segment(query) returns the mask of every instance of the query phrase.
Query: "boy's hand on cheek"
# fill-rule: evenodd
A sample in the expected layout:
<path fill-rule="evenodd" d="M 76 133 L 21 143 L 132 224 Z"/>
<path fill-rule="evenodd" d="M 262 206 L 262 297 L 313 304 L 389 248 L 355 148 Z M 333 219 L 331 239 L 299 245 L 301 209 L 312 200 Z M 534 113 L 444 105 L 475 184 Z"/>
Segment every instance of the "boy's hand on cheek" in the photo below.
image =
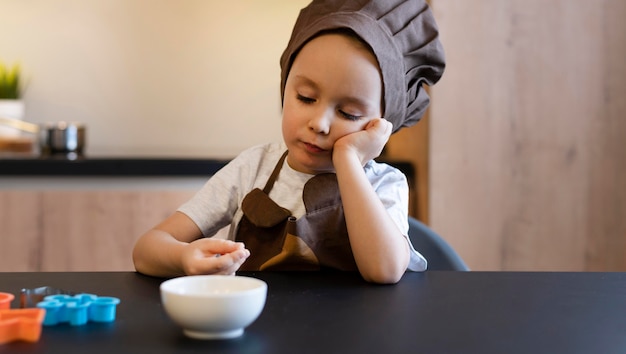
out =
<path fill-rule="evenodd" d="M 390 137 L 393 127 L 392 123 L 382 118 L 372 119 L 365 127 L 365 129 L 342 137 L 336 141 L 333 150 L 333 159 L 337 154 L 346 153 L 355 153 L 363 165 L 369 161 L 379 156 Z"/>
<path fill-rule="evenodd" d="M 222 274 L 231 275 L 235 273 L 251 253 L 245 248 L 243 243 L 225 240 L 208 238 L 203 238 L 192 242 L 187 245 L 181 256 L 181 261 L 185 275 L 216 274 Z"/>

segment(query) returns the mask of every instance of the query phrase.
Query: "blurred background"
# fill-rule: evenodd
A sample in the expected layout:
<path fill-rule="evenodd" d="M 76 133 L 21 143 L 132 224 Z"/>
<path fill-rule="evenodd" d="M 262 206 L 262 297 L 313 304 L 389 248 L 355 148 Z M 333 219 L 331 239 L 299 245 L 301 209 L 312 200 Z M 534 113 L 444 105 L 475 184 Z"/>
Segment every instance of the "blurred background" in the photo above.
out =
<path fill-rule="evenodd" d="M 626 59 L 626 1 L 619 0 L 431 0 L 448 60 L 444 78 L 431 89 L 431 107 L 422 122 L 393 136 L 387 150 L 389 158 L 410 161 L 416 168 L 412 214 L 432 227 L 456 248 L 473 270 L 509 270 L 626 271 Z M 6 63 L 20 62 L 27 85 L 24 92 L 26 122 L 70 120 L 83 122 L 88 126 L 87 156 L 193 156 L 228 159 L 252 144 L 280 140 L 279 59 L 299 11 L 309 0 L 182 0 L 0 0 L 0 59 Z"/>
<path fill-rule="evenodd" d="M 280 139 L 280 77 L 279 58 L 288 40 L 299 9 L 309 2 L 302 0 L 227 1 L 201 0 L 88 0 L 0 0 L 0 59 L 8 64 L 20 63 L 25 81 L 25 120 L 35 123 L 64 120 L 84 122 L 87 126 L 87 153 L 93 155 L 105 154 L 174 156 L 189 155 L 231 157 L 249 145 Z"/>

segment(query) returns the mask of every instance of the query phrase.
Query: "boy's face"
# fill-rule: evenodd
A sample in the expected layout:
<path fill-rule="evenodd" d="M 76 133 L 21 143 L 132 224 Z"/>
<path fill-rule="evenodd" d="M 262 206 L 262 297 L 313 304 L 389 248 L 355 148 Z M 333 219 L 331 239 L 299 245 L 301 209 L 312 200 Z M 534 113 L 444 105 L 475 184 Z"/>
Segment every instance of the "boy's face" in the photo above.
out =
<path fill-rule="evenodd" d="M 287 159 L 290 166 L 298 171 L 311 174 L 334 172 L 332 157 L 334 143 L 341 137 L 364 129 L 369 121 L 382 116 L 382 79 L 377 62 L 373 54 L 355 39 L 339 34 L 327 34 L 315 38 L 306 44 L 295 58 L 286 82 L 284 95 L 282 129 L 284 139 L 289 151 Z"/>

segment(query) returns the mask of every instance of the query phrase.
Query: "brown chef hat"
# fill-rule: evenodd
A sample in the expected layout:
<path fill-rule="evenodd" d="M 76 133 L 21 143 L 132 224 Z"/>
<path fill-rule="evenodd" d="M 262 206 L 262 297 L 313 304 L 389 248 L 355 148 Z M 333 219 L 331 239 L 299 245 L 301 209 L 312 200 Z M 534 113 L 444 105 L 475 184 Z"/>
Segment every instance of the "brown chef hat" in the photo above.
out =
<path fill-rule="evenodd" d="M 372 48 L 382 72 L 384 101 L 384 118 L 392 123 L 394 132 L 405 126 L 410 126 L 419 121 L 428 106 L 430 99 L 422 84 L 433 85 L 438 81 L 443 73 L 445 65 L 444 50 L 438 38 L 438 29 L 434 18 L 426 2 L 421 0 L 315 0 L 301 11 L 296 22 L 288 45 L 281 57 L 281 97 L 283 97 L 287 77 L 294 59 L 301 47 L 321 32 L 336 29 L 347 28 L 353 31 Z"/>

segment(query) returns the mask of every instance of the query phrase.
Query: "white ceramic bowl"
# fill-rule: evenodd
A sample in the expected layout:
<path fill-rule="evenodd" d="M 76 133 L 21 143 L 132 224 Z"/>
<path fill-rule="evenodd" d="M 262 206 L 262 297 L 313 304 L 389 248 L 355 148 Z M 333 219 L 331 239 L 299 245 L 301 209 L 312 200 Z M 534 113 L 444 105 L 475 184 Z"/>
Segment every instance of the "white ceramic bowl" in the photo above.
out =
<path fill-rule="evenodd" d="M 190 337 L 200 339 L 217 339 L 234 338 L 242 335 L 246 327 L 256 320 L 264 308 L 267 292 L 267 284 L 263 281 L 252 277 L 212 275 L 199 275 L 195 276 L 185 276 L 164 281 L 160 286 L 161 299 L 166 313 L 174 322 L 183 328 L 185 334 Z"/>

